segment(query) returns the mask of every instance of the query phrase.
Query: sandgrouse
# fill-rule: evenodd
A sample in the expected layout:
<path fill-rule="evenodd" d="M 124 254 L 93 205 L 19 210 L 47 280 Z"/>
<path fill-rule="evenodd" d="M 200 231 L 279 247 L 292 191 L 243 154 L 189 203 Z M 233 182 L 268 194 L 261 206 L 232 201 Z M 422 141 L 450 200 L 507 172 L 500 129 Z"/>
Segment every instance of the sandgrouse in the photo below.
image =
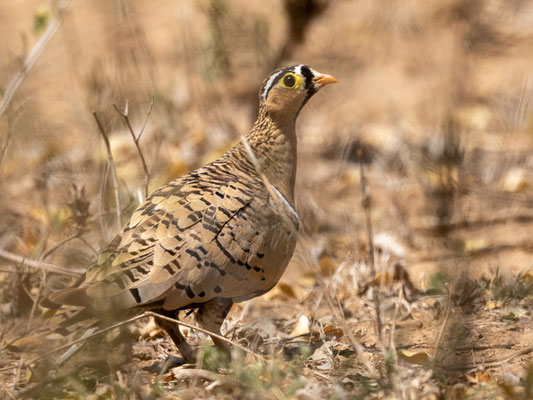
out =
<path fill-rule="evenodd" d="M 294 192 L 297 152 L 295 121 L 303 105 L 323 86 L 337 82 L 332 76 L 319 73 L 306 65 L 297 65 L 275 71 L 266 78 L 260 91 L 258 117 L 250 132 L 236 145 L 220 158 L 156 190 L 139 206 L 123 229 L 104 250 L 75 286 L 53 294 L 43 302 L 43 306 L 58 310 L 59 328 L 65 330 L 80 321 L 94 320 L 96 324 L 149 310 L 177 319 L 179 310 L 197 309 L 196 320 L 201 327 L 218 334 L 222 323 L 234 302 L 240 302 L 266 293 L 278 282 L 292 255 L 296 244 L 299 221 L 294 206 Z M 195 363 L 195 355 L 174 323 L 159 319 L 158 323 L 171 337 L 186 363 Z M 215 345 L 228 352 L 226 343 L 214 337 Z"/>

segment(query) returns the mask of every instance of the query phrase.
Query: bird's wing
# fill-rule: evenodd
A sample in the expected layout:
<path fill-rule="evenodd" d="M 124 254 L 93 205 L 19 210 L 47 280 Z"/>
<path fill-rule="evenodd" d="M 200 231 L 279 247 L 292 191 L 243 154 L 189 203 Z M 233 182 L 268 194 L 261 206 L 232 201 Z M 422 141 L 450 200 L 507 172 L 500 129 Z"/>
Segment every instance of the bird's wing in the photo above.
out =
<path fill-rule="evenodd" d="M 234 219 L 253 202 L 257 202 L 257 191 L 261 191 L 261 183 L 252 190 L 249 186 L 250 182 L 243 183 L 243 178 L 228 174 L 222 179 L 213 179 L 196 174 L 197 178 L 189 176 L 174 181 L 154 193 L 138 208 L 124 229 L 102 253 L 95 264 L 87 271 L 85 280 L 76 291 L 84 290 L 93 307 L 98 310 L 115 309 L 119 310 L 147 306 L 159 302 L 169 308 L 171 303 L 175 308 L 206 301 L 218 295 L 224 286 L 234 286 L 242 277 L 237 274 L 226 273 L 229 264 L 242 262 L 248 257 L 233 244 L 227 248 L 223 248 L 219 235 L 223 229 L 231 225 Z M 250 243 L 251 238 L 239 231 L 243 238 L 233 242 Z M 167 300 L 170 293 L 174 300 Z M 52 300 L 60 299 L 60 294 Z"/>

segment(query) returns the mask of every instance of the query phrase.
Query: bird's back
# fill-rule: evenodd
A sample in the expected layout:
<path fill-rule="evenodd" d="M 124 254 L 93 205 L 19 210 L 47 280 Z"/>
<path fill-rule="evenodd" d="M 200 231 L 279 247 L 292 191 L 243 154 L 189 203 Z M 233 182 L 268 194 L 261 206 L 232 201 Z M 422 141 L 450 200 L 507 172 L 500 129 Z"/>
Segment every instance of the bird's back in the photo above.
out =
<path fill-rule="evenodd" d="M 158 189 L 139 206 L 128 223 L 101 254 L 78 287 L 59 292 L 50 298 L 51 302 L 87 308 L 97 314 L 111 311 L 115 313 L 154 308 L 172 310 L 189 308 L 218 297 L 241 301 L 263 294 L 274 286 L 281 276 L 293 252 L 298 228 L 298 217 L 289 204 L 280 207 L 280 194 L 275 187 L 267 188 L 268 183 L 261 179 L 241 148 L 235 148 L 219 159 Z"/>

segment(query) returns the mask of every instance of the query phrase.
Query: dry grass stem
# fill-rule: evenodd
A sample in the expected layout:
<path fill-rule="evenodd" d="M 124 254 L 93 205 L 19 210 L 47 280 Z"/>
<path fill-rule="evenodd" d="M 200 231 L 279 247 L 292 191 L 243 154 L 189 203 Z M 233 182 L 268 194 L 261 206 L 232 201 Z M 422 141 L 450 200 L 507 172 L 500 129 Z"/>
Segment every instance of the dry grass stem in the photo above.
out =
<path fill-rule="evenodd" d="M 439 332 L 436 340 L 435 345 L 433 356 L 434 359 L 437 356 L 440 346 L 442 338 L 448 322 L 451 311 L 452 303 L 452 299 L 453 285 L 450 284 L 448 295 L 445 315 L 444 320 L 439 330 Z"/>
<path fill-rule="evenodd" d="M 168 317 L 152 312 L 148 311 L 139 315 L 104 328 L 63 345 L 55 348 L 23 364 L 22 367 L 26 367 L 50 355 L 58 352 L 62 350 L 71 348 L 72 346 L 86 341 L 109 331 L 147 317 L 152 317 L 169 321 L 188 328 L 194 330 L 201 332 L 214 337 L 240 349 L 263 363 L 269 362 L 260 355 L 235 342 L 215 333 L 205 329 Z M 7 367 L 3 368 L 0 368 L 0 371 L 5 371 L 10 369 L 13 367 Z"/>
<path fill-rule="evenodd" d="M 125 121 L 134 143 L 138 154 L 141 160 L 142 165 L 145 176 L 145 198 L 148 197 L 148 189 L 149 185 L 150 175 L 144 155 L 140 147 L 139 142 L 152 112 L 153 107 L 154 103 L 154 99 L 152 98 L 148 112 L 142 127 L 138 135 L 136 135 L 131 124 L 129 117 L 129 104 L 127 100 L 123 111 L 114 103 L 113 106 L 119 115 L 123 117 Z"/>
<path fill-rule="evenodd" d="M 356 340 L 343 317 L 336 308 L 331 297 L 327 286 L 324 281 L 317 264 L 309 252 L 306 246 L 299 241 L 301 245 L 306 263 L 314 272 L 315 278 L 321 289 L 323 295 L 329 308 L 336 320 L 343 330 L 353 347 L 359 359 L 363 364 L 367 370 L 373 377 L 378 378 L 379 376 L 376 370 L 369 361 L 364 352 L 363 346 Z"/>
<path fill-rule="evenodd" d="M 46 252 L 41 258 L 43 261 L 47 259 L 50 255 L 62 246 L 74 239 L 78 238 L 82 235 L 82 231 L 78 229 L 78 231 L 64 239 L 60 241 L 54 245 L 48 250 Z"/>
<path fill-rule="evenodd" d="M 33 302 L 32 308 L 28 319 L 28 327 L 27 325 L 28 332 L 31 328 L 31 325 L 38 305 L 41 299 L 43 288 L 44 288 L 46 284 L 47 274 L 45 270 L 41 270 L 42 276 L 42 278 L 39 284 L 39 286 L 37 294 Z"/>
<path fill-rule="evenodd" d="M 56 14 L 40 38 L 34 46 L 24 61 L 21 67 L 6 86 L 4 94 L 0 103 L 0 116 L 2 116 L 9 106 L 17 90 L 31 69 L 44 51 L 47 45 L 58 29 L 69 6 L 71 0 L 60 0 L 58 3 L 57 13 Z"/>
<path fill-rule="evenodd" d="M 472 370 L 490 368 L 497 367 L 502 365 L 516 358 L 533 352 L 533 346 L 529 346 L 517 351 L 511 355 L 506 357 L 501 357 L 479 361 L 478 363 L 466 364 L 449 366 L 445 366 L 445 368 L 458 371 L 465 370 Z"/>
<path fill-rule="evenodd" d="M 64 353 L 56 360 L 56 365 L 60 366 L 62 365 L 69 359 L 83 346 L 85 342 L 84 341 L 80 341 L 79 343 L 74 344 Z M 98 329 L 96 328 L 90 328 L 81 336 L 80 340 L 86 339 L 91 335 Z"/>
<path fill-rule="evenodd" d="M 143 318 L 147 316 L 152 316 L 156 318 L 166 320 L 188 328 L 194 330 L 204 333 L 223 341 L 236 347 L 242 350 L 248 354 L 263 362 L 267 362 L 261 355 L 256 353 L 237 343 L 220 335 L 199 327 L 180 321 L 176 319 L 164 316 L 153 312 L 147 311 L 135 319 Z M 129 322 L 132 320 L 128 320 L 128 324 Z"/>
<path fill-rule="evenodd" d="M 20 377 L 21 370 L 23 365 L 23 358 L 22 356 L 16 369 L 15 372 L 13 379 L 12 390 L 15 391 L 19 381 Z"/>
<path fill-rule="evenodd" d="M 362 205 L 364 210 L 366 225 L 366 229 L 368 244 L 368 254 L 371 273 L 371 281 L 375 281 L 376 277 L 376 271 L 374 249 L 373 231 L 372 227 L 371 212 L 371 197 L 369 191 L 363 163 L 363 153 L 360 148 L 358 151 L 360 178 L 360 183 L 362 198 Z M 380 294 L 378 288 L 373 288 L 372 292 L 376 317 L 377 332 L 379 341 L 385 354 L 387 351 L 383 337 L 383 329 L 381 317 Z"/>
<path fill-rule="evenodd" d="M 41 261 L 33 260 L 11 253 L 5 250 L 0 248 L 0 258 L 8 260 L 18 264 L 23 264 L 31 268 L 40 270 L 44 270 L 48 272 L 73 276 L 79 276 L 86 272 L 84 270 L 73 268 L 65 268 Z"/>
<path fill-rule="evenodd" d="M 93 116 L 97 124 L 99 131 L 102 136 L 106 147 L 108 158 L 108 164 L 111 169 L 111 173 L 113 182 L 113 186 L 115 201 L 117 221 L 117 231 L 119 232 L 122 228 L 122 222 L 121 209 L 119 187 L 118 179 L 115 166 L 113 159 L 110 143 L 107 135 L 98 117 L 96 112 L 92 112 Z"/>

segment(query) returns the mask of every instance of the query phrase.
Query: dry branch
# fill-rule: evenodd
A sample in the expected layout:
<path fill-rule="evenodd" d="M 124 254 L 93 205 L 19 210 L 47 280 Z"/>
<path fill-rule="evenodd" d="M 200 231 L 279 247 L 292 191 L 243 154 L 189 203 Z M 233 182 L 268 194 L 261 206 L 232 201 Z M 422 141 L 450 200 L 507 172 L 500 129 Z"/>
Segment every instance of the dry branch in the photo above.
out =
<path fill-rule="evenodd" d="M 74 239 L 79 238 L 83 231 L 79 230 L 70 236 L 60 241 L 55 244 L 48 250 L 46 252 L 41 258 L 43 259 L 41 260 L 46 260 L 50 255 L 62 246 Z"/>
<path fill-rule="evenodd" d="M 8 260 L 18 264 L 23 264 L 31 268 L 35 269 L 44 270 L 48 272 L 73 276 L 79 276 L 86 272 L 80 269 L 74 268 L 70 268 L 68 269 L 44 262 L 30 259 L 11 253 L 5 250 L 0 248 L 0 258 Z"/>

